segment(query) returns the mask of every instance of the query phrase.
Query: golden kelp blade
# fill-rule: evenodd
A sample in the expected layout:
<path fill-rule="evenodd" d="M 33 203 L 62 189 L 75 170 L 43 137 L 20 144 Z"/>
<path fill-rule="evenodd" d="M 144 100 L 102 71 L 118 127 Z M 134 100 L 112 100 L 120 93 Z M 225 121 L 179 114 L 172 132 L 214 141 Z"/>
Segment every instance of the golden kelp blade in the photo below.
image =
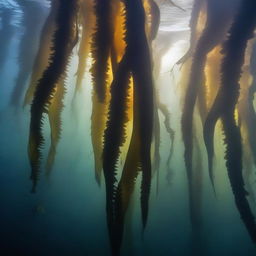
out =
<path fill-rule="evenodd" d="M 45 23 L 41 33 L 39 49 L 35 60 L 30 81 L 30 83 L 25 96 L 23 106 L 27 106 L 26 105 L 31 103 L 33 99 L 37 84 L 39 80 L 42 76 L 44 71 L 47 67 L 49 64 L 49 62 L 51 54 L 51 50 L 53 46 L 53 36 L 56 29 L 56 18 L 59 7 L 59 0 L 53 0 L 51 6 L 50 14 L 49 15 Z"/>
<path fill-rule="evenodd" d="M 250 72 L 252 77 L 252 81 L 251 81 L 248 93 L 248 112 L 249 116 L 250 138 L 250 146 L 252 153 L 254 161 L 254 165 L 256 165 L 256 138 L 254 135 L 254 130 L 256 126 L 256 115 L 254 107 L 254 97 L 256 89 L 256 40 L 254 40 L 252 48 L 250 63 Z"/>
<path fill-rule="evenodd" d="M 61 114 L 64 106 L 63 99 L 64 101 L 65 90 L 64 79 L 61 79 L 59 83 L 58 83 L 56 87 L 56 91 L 52 100 L 50 104 L 48 114 L 50 126 L 51 134 L 51 143 L 46 165 L 46 175 L 49 176 L 53 167 L 53 166 L 55 159 L 56 154 L 57 146 L 61 137 L 62 124 L 61 119 Z"/>
<path fill-rule="evenodd" d="M 110 238 L 115 237 L 115 229 L 121 226 L 116 226 L 115 220 L 117 199 L 116 196 L 117 189 L 116 184 L 116 171 L 117 160 L 120 154 L 120 147 L 124 142 L 124 127 L 127 105 L 126 107 L 129 78 L 131 73 L 133 74 L 134 95 L 133 99 L 136 104 L 136 108 L 138 119 L 139 134 L 141 146 L 140 154 L 142 175 L 141 196 L 141 203 L 143 227 L 144 229 L 147 221 L 149 193 L 151 180 L 151 165 L 150 152 L 152 136 L 153 122 L 153 85 L 152 76 L 151 57 L 145 30 L 145 15 L 144 8 L 141 1 L 125 1 L 126 27 L 127 30 L 125 39 L 127 44 L 125 53 L 117 68 L 111 88 L 111 98 L 109 116 L 105 133 L 103 155 L 103 166 L 105 178 L 106 188 L 107 214 L 108 226 Z M 114 243 L 113 239 L 112 249 L 113 255 L 119 255 L 119 246 Z M 132 40 L 137 37 L 136 41 Z"/>
<path fill-rule="evenodd" d="M 125 29 L 125 11 L 123 2 L 122 2 L 118 0 L 114 0 L 112 7 L 113 25 L 114 23 L 113 29 L 114 27 L 114 36 L 112 44 L 111 53 L 111 58 L 112 68 L 113 72 L 115 72 L 117 67 L 117 65 L 121 60 L 125 52 L 126 45 L 126 41 L 124 40 L 126 27 Z"/>
<path fill-rule="evenodd" d="M 86 69 L 89 55 L 91 50 L 91 46 L 92 34 L 95 27 L 95 16 L 93 12 L 93 0 L 88 0 L 86 1 L 82 1 L 81 4 L 80 13 L 79 13 L 82 32 L 81 40 L 80 42 L 78 54 L 79 60 L 78 66 L 77 73 L 76 72 L 77 77 L 74 97 L 80 91 L 82 87 L 82 83 Z"/>
<path fill-rule="evenodd" d="M 100 102 L 104 102 L 106 95 L 106 81 L 108 81 L 108 71 L 109 69 L 108 60 L 110 56 L 114 33 L 113 26 L 113 20 L 111 11 L 112 11 L 111 4 L 114 0 L 94 0 L 94 10 L 96 17 L 96 22 L 95 31 L 92 36 L 92 66 L 91 70 L 93 85 L 97 95 L 99 98 Z"/>
<path fill-rule="evenodd" d="M 213 103 L 215 99 L 220 86 L 221 75 L 220 68 L 222 57 L 221 52 L 220 54 L 221 47 L 222 46 L 218 45 L 212 51 L 208 53 L 207 58 L 205 69 L 206 87 L 206 95 L 207 113 L 212 107 Z M 214 155 L 214 151 L 213 147 L 206 147 L 208 156 L 208 164 L 209 176 L 211 180 L 212 184 L 214 184 L 214 174 L 213 165 Z M 209 130 L 208 132 L 207 130 L 208 134 L 210 134 Z M 212 146 L 214 146 L 213 143 Z"/>
<path fill-rule="evenodd" d="M 107 74 L 108 79 L 105 84 L 106 88 L 106 97 L 104 102 L 100 102 L 95 85 L 93 88 L 93 96 L 92 94 L 93 107 L 91 121 L 92 121 L 91 130 L 93 150 L 94 150 L 95 176 L 98 184 L 100 184 L 102 168 L 102 153 L 104 142 L 104 131 L 106 127 L 109 106 L 110 96 L 110 85 L 116 72 L 116 66 L 120 61 L 123 56 L 124 51 L 126 45 L 124 40 L 125 30 L 124 25 L 125 18 L 123 14 L 123 7 L 119 1 L 114 1 L 112 4 L 112 16 L 114 27 L 113 26 L 114 34 L 114 38 L 111 47 L 111 53 L 108 62 L 108 66 L 109 68 Z"/>
<path fill-rule="evenodd" d="M 206 84 L 206 89 L 207 107 L 208 111 L 210 109 L 213 103 L 218 91 L 220 84 L 220 68 L 222 56 L 220 52 L 221 48 L 220 44 L 218 46 L 214 48 L 211 52 L 209 52 L 207 56 L 207 60 L 205 68 Z"/>
<path fill-rule="evenodd" d="M 148 25 L 150 29 L 149 28 L 148 38 L 149 42 L 152 42 L 156 37 L 159 29 L 160 23 L 160 10 L 158 6 L 154 0 L 148 0 L 149 10 L 149 15 L 148 13 L 149 19 L 148 17 L 149 24 L 150 25 Z"/>
<path fill-rule="evenodd" d="M 63 0 L 60 5 L 58 11 L 56 24 L 57 28 L 54 34 L 52 53 L 50 57 L 49 65 L 44 72 L 41 79 L 39 80 L 36 88 L 31 110 L 30 134 L 29 141 L 29 153 L 32 172 L 31 179 L 32 177 L 33 185 L 32 192 L 35 192 L 39 174 L 41 155 L 41 151 L 44 141 L 42 133 L 43 119 L 43 114 L 48 112 L 52 97 L 54 96 L 54 90 L 62 75 L 64 75 L 66 70 L 73 47 L 74 41 L 74 29 L 76 18 L 76 14 L 78 7 L 78 1 Z"/>

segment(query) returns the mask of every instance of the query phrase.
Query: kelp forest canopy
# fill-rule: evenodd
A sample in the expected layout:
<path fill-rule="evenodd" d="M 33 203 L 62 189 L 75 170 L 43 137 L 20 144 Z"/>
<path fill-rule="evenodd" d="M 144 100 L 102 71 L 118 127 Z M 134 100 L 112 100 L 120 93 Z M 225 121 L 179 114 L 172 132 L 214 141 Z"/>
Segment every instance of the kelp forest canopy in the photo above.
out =
<path fill-rule="evenodd" d="M 98 190 L 104 191 L 104 211 L 111 255 L 116 256 L 125 254 L 124 240 L 129 236 L 129 228 L 132 224 L 131 217 L 135 213 L 135 202 L 139 202 L 141 220 L 140 237 L 144 238 L 145 232 L 150 232 L 151 197 L 157 201 L 163 186 L 174 186 L 175 180 L 174 176 L 184 172 L 187 211 L 193 238 L 198 238 L 203 228 L 205 187 L 209 188 L 208 194 L 212 194 L 211 201 L 220 200 L 220 188 L 218 175 L 227 175 L 226 190 L 230 191 L 239 219 L 252 243 L 256 243 L 256 189 L 255 185 L 256 145 L 256 115 L 254 95 L 256 91 L 256 0 L 251 0 L 89 0 L 9 0 L 0 2 L 0 63 L 1 73 L 9 65 L 10 45 L 17 48 L 16 74 L 8 68 L 14 84 L 7 88 L 2 78 L 1 90 L 8 100 L 3 105 L 0 118 L 4 124 L 8 109 L 20 124 L 22 118 L 26 123 L 27 159 L 29 166 L 21 175 L 30 177 L 31 192 L 30 199 L 47 189 L 49 183 L 54 187 L 54 181 L 63 175 L 58 163 L 62 161 L 58 155 L 64 150 L 72 152 L 78 147 L 74 143 L 64 147 L 62 143 L 66 136 L 65 127 L 73 123 L 72 133 L 75 138 L 82 121 L 90 127 L 82 131 L 91 147 L 92 155 L 79 155 L 90 168 L 82 167 L 92 173 Z M 79 145 L 88 146 L 84 139 L 79 139 Z M 74 175 L 74 167 L 71 163 L 69 175 Z M 42 212 L 43 208 L 37 205 L 36 212 Z M 172 216 L 172 210 L 164 213 Z M 188 17 L 181 21 L 178 17 Z M 67 157 L 66 162 L 73 161 Z M 158 236 L 164 236 L 159 231 Z"/>

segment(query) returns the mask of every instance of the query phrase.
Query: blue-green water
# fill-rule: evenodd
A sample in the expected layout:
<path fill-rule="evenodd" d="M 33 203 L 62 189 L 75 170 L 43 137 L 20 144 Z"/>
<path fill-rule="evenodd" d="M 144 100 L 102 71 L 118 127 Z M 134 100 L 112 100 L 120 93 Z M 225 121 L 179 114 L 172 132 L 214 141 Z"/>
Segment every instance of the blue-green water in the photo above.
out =
<path fill-rule="evenodd" d="M 50 179 L 41 172 L 37 193 L 31 194 L 30 168 L 27 152 L 30 113 L 29 107 L 17 109 L 9 106 L 9 100 L 19 68 L 17 60 L 20 31 L 18 29 L 9 46 L 8 58 L 0 73 L 0 205 L 0 255 L 35 256 L 111 256 L 106 219 L 104 182 L 99 188 L 94 177 L 94 162 L 90 135 L 91 101 L 91 77 L 85 77 L 85 86 L 76 104 L 77 112 L 73 111 L 71 101 L 77 57 L 73 59 L 69 72 L 68 81 L 69 86 L 65 101 L 65 109 L 63 113 L 62 136 L 59 146 L 53 171 Z M 224 148 L 219 135 L 216 143 L 218 147 L 215 166 L 216 176 L 216 198 L 211 188 L 206 165 L 206 155 L 201 136 L 199 139 L 202 156 L 202 168 L 203 172 L 202 185 L 201 225 L 199 230 L 192 230 L 190 223 L 187 180 L 183 157 L 184 148 L 180 132 L 181 107 L 179 90 L 175 87 L 179 75 L 177 70 L 174 78 L 168 73 L 169 67 L 186 51 L 189 35 L 187 29 L 188 14 L 177 15 L 177 22 L 180 26 L 174 28 L 168 24 L 168 19 L 162 21 L 161 34 L 168 44 L 166 53 L 170 61 L 163 62 L 157 83 L 161 89 L 162 100 L 167 104 L 171 114 L 171 126 L 175 131 L 174 154 L 171 161 L 171 170 L 166 165 L 170 147 L 170 140 L 164 126 L 163 116 L 161 116 L 161 146 L 160 151 L 161 159 L 159 187 L 158 193 L 156 174 L 152 181 L 148 223 L 142 238 L 139 185 L 140 177 L 127 215 L 122 251 L 122 255 L 147 256 L 188 256 L 192 255 L 221 256 L 247 256 L 256 255 L 256 249 L 247 232 L 236 208 L 228 179 L 223 157 Z M 47 121 L 44 127 L 45 139 L 44 156 L 46 156 L 50 141 L 50 134 Z M 168 41 L 168 27 L 172 32 L 178 29 L 177 40 Z M 165 42 L 159 39 L 159 46 Z M 44 169 L 45 159 L 42 164 Z"/>

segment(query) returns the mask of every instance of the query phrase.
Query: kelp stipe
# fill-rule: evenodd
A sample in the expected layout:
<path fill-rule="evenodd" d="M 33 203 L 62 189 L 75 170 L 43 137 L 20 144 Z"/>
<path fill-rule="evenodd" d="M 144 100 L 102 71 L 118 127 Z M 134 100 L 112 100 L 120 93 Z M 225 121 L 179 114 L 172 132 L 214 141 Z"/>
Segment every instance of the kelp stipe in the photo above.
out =
<path fill-rule="evenodd" d="M 151 166 L 150 151 L 153 127 L 153 88 L 152 73 L 150 53 L 145 31 L 145 15 L 143 6 L 141 1 L 125 1 L 126 27 L 126 33 L 125 40 L 127 44 L 125 53 L 117 68 L 117 71 L 111 86 L 111 97 L 109 119 L 105 133 L 103 155 L 103 167 L 106 184 L 106 205 L 108 222 L 108 226 L 113 255 L 120 255 L 121 238 L 123 227 L 123 214 L 119 215 L 121 204 L 119 192 L 117 198 L 116 173 L 116 163 L 119 153 L 119 148 L 122 144 L 124 136 L 125 109 L 125 100 L 129 76 L 132 75 L 133 79 L 133 90 L 134 94 L 133 105 L 133 109 L 137 113 L 133 115 L 138 117 L 138 130 L 141 147 L 139 151 L 139 163 L 142 173 L 141 196 L 141 206 L 143 227 L 145 228 L 148 212 L 148 205 L 151 177 Z M 115 86 L 117 82 L 119 87 Z M 126 160 L 133 160 L 133 158 Z"/>
<path fill-rule="evenodd" d="M 254 130 L 256 126 L 256 115 L 253 103 L 256 90 L 256 40 L 254 40 L 254 41 L 251 54 L 250 63 L 250 72 L 252 77 L 252 81 L 248 92 L 248 112 L 249 110 L 248 116 L 249 114 L 248 119 L 249 141 L 254 161 L 255 166 L 256 164 L 256 138 L 254 135 Z"/>
<path fill-rule="evenodd" d="M 204 4 L 205 4 L 206 0 L 194 0 L 193 6 L 192 9 L 190 21 L 189 25 L 191 33 L 190 38 L 190 44 L 189 48 L 185 54 L 178 60 L 176 64 L 179 65 L 183 65 L 187 60 L 193 56 L 195 50 L 198 37 L 198 32 L 197 30 L 198 24 L 200 20 L 200 13 L 202 13 Z"/>
<path fill-rule="evenodd" d="M 190 77 L 184 103 L 182 118 L 182 130 L 183 138 L 185 146 L 185 151 L 184 155 L 188 177 L 192 171 L 193 140 L 193 131 L 192 133 L 194 107 L 197 99 L 199 103 L 201 113 L 205 113 L 201 117 L 202 123 L 204 123 L 207 110 L 208 109 L 202 109 L 203 105 L 206 108 L 205 83 L 204 73 L 204 69 L 206 62 L 207 54 L 223 40 L 226 31 L 232 19 L 232 14 L 227 13 L 227 15 L 222 15 L 226 7 L 225 4 L 209 2 L 208 0 L 207 5 L 207 14 L 206 23 L 201 35 L 198 40 L 193 58 Z M 212 184 L 214 187 L 212 171 L 210 172 L 210 176 Z"/>
<path fill-rule="evenodd" d="M 138 122 L 138 117 L 136 107 L 136 97 L 134 94 L 134 109 L 133 130 L 131 140 L 127 154 L 127 155 L 123 169 L 121 178 L 118 184 L 116 194 L 115 215 L 115 219 L 113 237 L 113 246 L 117 248 L 121 248 L 122 241 L 126 214 L 132 198 L 136 183 L 136 180 L 141 169 L 140 161 L 140 151 L 141 147 L 140 142 Z"/>
<path fill-rule="evenodd" d="M 38 81 L 42 76 L 43 73 L 49 64 L 49 60 L 51 55 L 51 49 L 53 46 L 53 36 L 56 29 L 56 18 L 59 6 L 59 0 L 51 0 L 51 5 L 49 14 L 45 22 L 41 32 L 39 47 L 37 54 L 35 58 L 30 79 L 29 86 L 26 92 L 23 103 L 23 107 L 24 107 L 32 102 L 35 91 Z"/>
<path fill-rule="evenodd" d="M 78 1 L 71 1 L 65 0 L 60 3 L 56 24 L 57 28 L 54 34 L 52 54 L 50 55 L 49 65 L 44 72 L 41 79 L 38 82 L 31 108 L 30 136 L 29 139 L 29 155 L 32 172 L 31 177 L 33 184 L 32 192 L 35 192 L 37 183 L 39 178 L 39 174 L 41 155 L 41 151 L 44 141 L 42 133 L 43 119 L 43 114 L 48 112 L 49 106 L 54 93 L 54 90 L 61 77 L 64 73 L 68 63 L 74 41 L 73 36 L 74 20 L 78 5 Z"/>
<path fill-rule="evenodd" d="M 144 28 L 145 18 L 144 10 L 141 1 L 136 1 L 126 1 L 127 23 L 127 35 L 128 47 L 131 58 L 130 63 L 134 81 L 134 92 L 138 100 L 139 131 L 141 139 L 141 148 L 140 152 L 142 176 L 141 195 L 142 220 L 144 229 L 146 225 L 148 213 L 148 205 L 151 177 L 151 169 L 150 150 L 152 137 L 153 121 L 153 85 L 150 52 Z M 137 38 L 136 42 L 133 38 Z M 134 19 L 135 16 L 138 19 Z"/>
<path fill-rule="evenodd" d="M 61 117 L 62 111 L 64 107 L 64 98 L 66 90 L 65 87 L 65 80 L 63 77 L 58 83 L 56 87 L 56 91 L 49 107 L 48 115 L 51 131 L 51 143 L 47 159 L 46 168 L 46 175 L 49 177 L 55 161 L 55 158 L 58 144 L 61 137 L 62 127 L 62 122 Z"/>
<path fill-rule="evenodd" d="M 228 173 L 237 208 L 244 223 L 253 241 L 256 242 L 256 229 L 255 220 L 246 197 L 247 193 L 244 187 L 244 182 L 242 172 L 242 154 L 241 135 L 240 130 L 236 123 L 234 116 L 235 108 L 238 100 L 239 92 L 239 82 L 242 66 L 244 62 L 244 58 L 248 40 L 252 39 L 256 24 L 256 2 L 252 0 L 242 1 L 239 11 L 229 31 L 228 40 L 223 44 L 222 51 L 224 55 L 221 67 L 222 76 L 221 79 L 221 86 L 212 108 L 210 111 L 206 121 L 204 129 L 210 129 L 213 135 L 215 126 L 218 119 L 221 118 L 222 121 L 226 147 L 225 159 Z M 206 142 L 207 144 L 207 137 L 205 137 Z"/>
<path fill-rule="evenodd" d="M 108 105 L 109 83 L 111 83 L 111 72 L 113 73 L 114 68 L 111 64 L 116 61 L 111 58 L 113 57 L 111 53 L 114 41 L 114 10 L 115 2 L 114 0 L 108 1 L 95 0 L 93 3 L 93 8 L 95 16 L 95 26 L 91 41 L 92 63 L 91 71 L 93 86 L 93 93 L 92 97 L 93 103 L 93 107 L 91 121 L 91 134 L 94 153 L 95 173 L 95 177 L 98 184 L 102 183 L 101 182 L 102 161 L 101 158 L 104 142 L 104 130 L 106 121 L 107 109 Z"/>
<path fill-rule="evenodd" d="M 240 129 L 242 141 L 242 149 L 243 155 L 242 153 L 243 165 L 243 176 L 246 189 L 248 192 L 248 202 L 255 204 L 253 187 L 251 178 L 253 174 L 254 162 L 253 157 L 253 153 L 250 146 L 251 143 L 250 138 L 250 134 L 252 130 L 250 127 L 251 124 L 250 119 L 250 114 L 249 90 L 252 79 L 250 71 L 250 63 L 252 55 L 252 50 L 253 44 L 255 39 L 251 39 L 253 40 L 248 41 L 247 47 L 245 55 L 245 60 L 242 69 L 242 74 L 239 82 L 240 84 L 240 93 L 236 109 L 235 119 Z M 255 205 L 251 205 L 252 207 Z"/>
<path fill-rule="evenodd" d="M 113 40 L 113 28 L 111 11 L 112 11 L 111 5 L 113 2 L 113 0 L 94 0 L 94 11 L 96 16 L 96 20 L 95 31 L 92 36 L 92 54 L 93 62 L 91 70 L 93 79 L 93 83 L 95 88 L 95 90 L 100 102 L 104 102 L 106 95 L 106 82 L 108 79 L 108 72 L 109 68 L 108 61 L 111 51 L 111 48 Z"/>
<path fill-rule="evenodd" d="M 120 154 L 120 148 L 125 141 L 125 133 L 127 118 L 127 105 L 126 105 L 128 94 L 128 89 L 130 77 L 130 73 L 128 63 L 128 55 L 125 53 L 124 57 L 119 64 L 113 81 L 111 85 L 111 99 L 109 111 L 109 119 L 107 122 L 107 127 L 105 131 L 104 139 L 103 156 L 103 167 L 105 179 L 106 187 L 106 200 L 107 216 L 110 235 L 110 239 L 114 244 L 116 239 L 115 234 L 112 234 L 113 225 L 115 225 L 115 214 L 116 192 L 116 171 L 117 173 L 116 167 L 118 158 Z M 113 243 L 113 250 L 121 250 L 116 248 Z M 119 252 L 116 252 L 118 256 Z M 115 237 L 113 240 L 113 236 Z"/>
<path fill-rule="evenodd" d="M 105 143 L 105 128 L 114 120 L 112 117 L 112 121 L 108 120 L 109 118 L 108 108 L 111 108 L 110 103 L 110 99 L 112 96 L 112 88 L 116 82 L 119 83 L 115 77 L 119 77 L 118 72 L 122 76 L 122 71 L 118 71 L 118 65 L 122 60 L 126 45 L 124 38 L 125 34 L 125 17 L 123 4 L 115 0 L 111 4 L 110 15 L 111 21 L 109 24 L 111 31 L 111 44 L 108 53 L 107 65 L 106 76 L 107 79 L 104 84 L 105 90 L 104 88 L 105 94 L 104 101 L 100 98 L 98 94 L 97 89 L 96 83 L 101 82 L 93 79 L 93 86 L 92 99 L 93 103 L 92 107 L 91 124 L 91 136 L 94 154 L 95 172 L 96 181 L 100 186 L 101 182 L 102 164 L 102 159 L 103 147 Z M 97 76 L 97 71 L 96 74 L 94 68 L 96 63 L 94 62 L 91 69 L 92 77 Z M 92 44 L 96 46 L 101 43 L 94 40 Z M 128 95 L 121 104 L 127 104 Z M 126 80 L 128 81 L 123 81 L 127 86 L 130 81 Z M 126 114 L 126 122 L 129 120 L 128 116 Z M 116 146 L 114 141 L 113 147 L 115 148 Z M 116 84 L 118 89 L 119 86 Z"/>

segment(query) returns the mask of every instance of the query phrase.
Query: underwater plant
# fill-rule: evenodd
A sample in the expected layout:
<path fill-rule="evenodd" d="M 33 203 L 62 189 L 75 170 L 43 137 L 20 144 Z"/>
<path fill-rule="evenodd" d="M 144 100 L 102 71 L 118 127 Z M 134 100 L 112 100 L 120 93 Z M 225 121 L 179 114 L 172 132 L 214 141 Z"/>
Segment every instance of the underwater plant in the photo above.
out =
<path fill-rule="evenodd" d="M 41 174 L 45 169 L 46 178 L 50 178 L 56 159 L 58 149 L 65 127 L 62 119 L 64 108 L 70 105 L 72 109 L 72 115 L 78 118 L 77 112 L 85 110 L 79 106 L 80 101 L 84 101 L 84 88 L 91 92 L 91 100 L 86 103 L 90 112 L 90 137 L 94 166 L 95 184 L 105 188 L 106 220 L 112 256 L 121 255 L 127 225 L 131 220 L 130 216 L 133 209 L 133 197 L 138 195 L 142 222 L 142 238 L 147 226 L 149 215 L 151 188 L 155 181 L 158 196 L 160 192 L 161 169 L 165 169 L 166 181 L 170 184 L 174 183 L 173 174 L 178 169 L 176 165 L 178 150 L 177 142 L 180 136 L 184 146 L 184 154 L 182 158 L 185 166 L 188 190 L 189 217 L 193 235 L 196 239 L 203 226 L 203 192 L 204 172 L 207 168 L 213 192 L 217 199 L 218 191 L 215 175 L 216 140 L 223 140 L 225 149 L 225 163 L 237 210 L 252 240 L 256 242 L 256 227 L 253 209 L 255 205 L 254 170 L 256 163 L 256 140 L 254 134 L 256 123 L 255 101 L 254 97 L 256 89 L 256 48 L 255 33 L 256 25 L 256 0 L 194 0 L 191 4 L 190 20 L 185 31 L 172 31 L 168 34 L 161 29 L 162 5 L 168 5 L 180 12 L 189 12 L 172 1 L 147 0 L 51 0 L 45 5 L 38 1 L 17 1 L 21 16 L 21 25 L 24 29 L 18 47 L 18 72 L 10 101 L 15 108 L 30 106 L 30 120 L 28 146 L 28 156 L 31 169 L 32 193 L 36 193 Z M 187 47 L 172 64 L 181 66 L 179 70 L 172 68 L 172 76 L 179 75 L 180 92 L 175 92 L 175 96 L 182 105 L 179 130 L 175 129 L 177 120 L 173 118 L 174 109 L 162 99 L 163 93 L 159 81 L 162 75 L 161 70 L 169 50 L 182 41 L 187 30 L 191 30 Z M 11 10 L 3 9 L 1 13 L 0 46 L 0 68 L 6 63 L 8 45 L 14 33 Z M 44 167 L 44 149 L 49 138 L 50 144 Z M 169 84 L 168 91 L 177 83 L 173 78 L 173 84 Z M 164 133 L 168 141 L 162 140 Z M 47 136 L 47 124 L 50 132 Z"/>
<path fill-rule="evenodd" d="M 32 171 L 31 176 L 33 183 L 32 192 L 36 192 L 36 187 L 39 177 L 41 154 L 41 149 L 44 139 L 42 134 L 43 114 L 49 112 L 53 95 L 55 94 L 56 88 L 59 89 L 59 85 L 64 77 L 71 53 L 76 35 L 76 14 L 78 7 L 78 1 L 62 1 L 59 5 L 56 20 L 56 31 L 54 32 L 53 39 L 52 53 L 49 59 L 49 65 L 43 73 L 36 87 L 31 109 L 30 135 L 29 140 L 29 154 Z"/>
<path fill-rule="evenodd" d="M 209 168 L 211 171 L 211 160 L 214 151 L 213 146 L 213 140 L 214 130 L 217 120 L 221 118 L 223 127 L 224 137 L 224 142 L 226 145 L 226 164 L 228 173 L 236 204 L 242 219 L 253 241 L 255 241 L 256 237 L 256 229 L 255 220 L 246 197 L 247 193 L 244 186 L 245 186 L 242 172 L 242 155 L 241 132 L 236 123 L 235 116 L 235 110 L 238 99 L 240 86 L 239 80 L 241 75 L 241 69 L 244 61 L 246 48 L 248 41 L 253 38 L 256 24 L 256 14 L 255 16 L 256 5 L 255 1 L 243 1 L 231 27 L 227 39 L 222 46 L 222 52 L 224 55 L 221 65 L 221 84 L 217 95 L 205 122 L 204 132 L 204 136 L 209 159 Z"/>

